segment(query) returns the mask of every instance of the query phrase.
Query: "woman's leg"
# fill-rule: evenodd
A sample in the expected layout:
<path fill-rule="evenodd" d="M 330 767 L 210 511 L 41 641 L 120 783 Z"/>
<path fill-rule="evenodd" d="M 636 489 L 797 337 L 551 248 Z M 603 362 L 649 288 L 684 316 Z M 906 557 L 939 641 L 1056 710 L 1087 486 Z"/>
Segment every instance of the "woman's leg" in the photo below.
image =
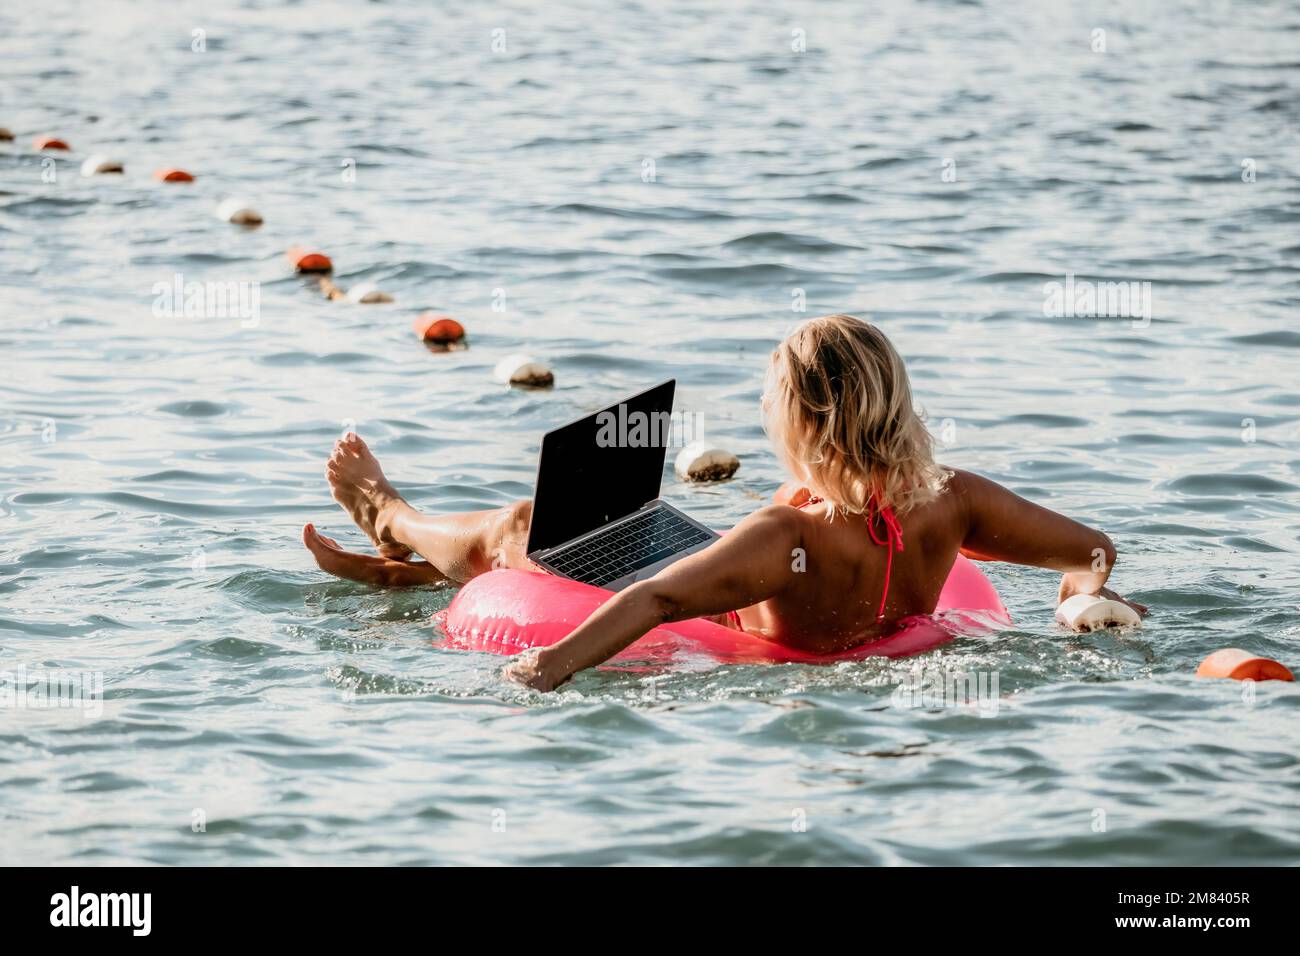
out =
<path fill-rule="evenodd" d="M 381 587 L 432 586 L 446 585 L 451 582 L 434 566 L 424 561 L 398 561 L 378 556 L 345 551 L 336 541 L 318 533 L 311 523 L 303 528 L 303 541 L 321 569 L 342 578 Z"/>
<path fill-rule="evenodd" d="M 421 514 L 404 501 L 384 475 L 376 459 L 359 437 L 351 433 L 337 441 L 326 470 L 334 497 L 369 536 L 389 564 L 400 564 L 415 551 L 446 579 L 460 584 L 479 574 L 497 567 L 530 568 L 526 553 L 532 502 L 522 501 L 499 508 L 461 514 L 430 516 Z M 336 555 L 314 546 L 307 528 L 303 537 L 324 570 L 361 580 L 371 579 L 357 576 L 382 574 L 402 578 L 401 569 L 369 564 L 366 568 L 349 561 L 344 574 Z M 399 583 L 429 583 L 419 578 Z"/>
<path fill-rule="evenodd" d="M 527 569 L 533 567 L 526 557 L 527 541 L 531 516 L 531 501 L 525 500 L 498 508 L 468 513 L 431 516 L 420 513 L 400 498 L 389 510 L 380 513 L 379 525 L 384 535 L 409 548 L 437 567 L 451 580 L 460 583 L 492 569 L 505 567 Z"/>

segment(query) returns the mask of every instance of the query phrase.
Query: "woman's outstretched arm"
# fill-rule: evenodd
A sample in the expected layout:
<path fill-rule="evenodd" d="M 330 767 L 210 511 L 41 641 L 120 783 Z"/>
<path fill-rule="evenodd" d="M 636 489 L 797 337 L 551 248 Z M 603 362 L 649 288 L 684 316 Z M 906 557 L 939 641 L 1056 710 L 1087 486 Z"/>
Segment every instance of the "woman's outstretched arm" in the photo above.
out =
<path fill-rule="evenodd" d="M 1075 594 L 1093 594 L 1121 601 L 1144 615 L 1147 608 L 1125 599 L 1105 587 L 1117 559 L 1117 552 L 1109 537 L 1103 533 L 1025 499 L 994 482 L 972 473 L 959 471 L 954 473 L 954 490 L 961 496 L 967 518 L 967 531 L 961 549 L 966 556 L 979 560 L 1006 561 L 1063 572 L 1058 600 L 1062 601 Z"/>
<path fill-rule="evenodd" d="M 792 574 L 790 554 L 802 541 L 797 513 L 786 507 L 770 506 L 752 514 L 710 547 L 668 566 L 654 577 L 632 585 L 611 598 L 567 637 L 551 646 L 521 654 L 505 667 L 504 677 L 547 692 L 570 678 L 574 673 L 604 662 L 660 624 L 740 609 L 768 599 L 786 587 Z"/>

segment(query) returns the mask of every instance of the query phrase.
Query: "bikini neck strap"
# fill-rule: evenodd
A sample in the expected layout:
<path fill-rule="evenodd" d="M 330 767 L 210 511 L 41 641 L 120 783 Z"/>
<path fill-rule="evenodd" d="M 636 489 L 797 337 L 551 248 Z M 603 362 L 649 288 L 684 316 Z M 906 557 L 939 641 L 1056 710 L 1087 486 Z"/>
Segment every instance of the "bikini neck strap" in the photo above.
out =
<path fill-rule="evenodd" d="M 868 501 L 866 510 L 868 534 L 874 544 L 886 546 L 886 565 L 881 600 L 876 619 L 877 624 L 884 621 L 892 570 L 892 561 L 894 553 L 904 551 L 903 534 L 901 525 L 893 508 L 889 506 L 879 507 L 874 494 Z M 875 519 L 878 515 L 885 526 L 885 537 L 879 537 L 875 529 Z M 818 496 L 814 496 L 799 506 L 800 509 L 814 504 L 821 503 L 824 499 Z"/>

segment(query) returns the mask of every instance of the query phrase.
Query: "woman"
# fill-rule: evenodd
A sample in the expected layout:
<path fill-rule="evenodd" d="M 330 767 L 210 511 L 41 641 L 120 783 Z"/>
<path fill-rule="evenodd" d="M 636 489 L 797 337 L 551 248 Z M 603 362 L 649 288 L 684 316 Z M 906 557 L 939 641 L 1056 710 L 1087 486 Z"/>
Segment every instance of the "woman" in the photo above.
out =
<path fill-rule="evenodd" d="M 579 671 L 605 661 L 658 625 L 704 615 L 789 647 L 812 652 L 844 651 L 890 633 L 904 617 L 932 613 L 956 555 L 1011 562 L 1063 571 L 1058 600 L 1083 593 L 1121 600 L 1143 615 L 1147 610 L 1104 588 L 1117 556 L 1108 536 L 1028 501 L 987 479 L 935 463 L 930 436 L 916 411 L 904 362 L 882 331 L 850 315 L 833 315 L 806 321 L 773 352 L 763 404 L 767 428 L 780 460 L 803 487 L 792 497 L 799 507 L 777 504 L 757 510 L 711 546 L 616 594 L 562 642 L 517 656 L 505 669 L 505 677 L 548 692 Z M 337 443 L 326 470 L 334 496 L 375 543 L 382 557 L 348 554 L 306 525 L 303 539 L 324 571 L 380 586 L 461 582 L 494 567 L 533 568 L 525 555 L 531 504 L 527 501 L 488 511 L 433 517 L 420 514 L 398 495 L 361 439 L 352 433 Z M 410 562 L 413 551 L 429 563 Z"/>

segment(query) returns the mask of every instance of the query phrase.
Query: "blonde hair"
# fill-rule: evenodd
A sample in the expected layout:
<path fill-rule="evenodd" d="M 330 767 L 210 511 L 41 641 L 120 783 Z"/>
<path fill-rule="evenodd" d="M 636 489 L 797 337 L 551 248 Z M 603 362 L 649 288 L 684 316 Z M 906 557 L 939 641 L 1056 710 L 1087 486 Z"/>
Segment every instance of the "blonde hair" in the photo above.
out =
<path fill-rule="evenodd" d="M 783 464 L 812 490 L 839 510 L 854 514 L 866 512 L 873 499 L 877 508 L 892 507 L 899 515 L 938 496 L 949 474 L 933 460 L 933 441 L 914 405 L 909 381 L 902 358 L 881 330 L 853 316 L 838 314 L 808 320 L 796 328 L 773 352 L 763 402 L 765 424 Z"/>

